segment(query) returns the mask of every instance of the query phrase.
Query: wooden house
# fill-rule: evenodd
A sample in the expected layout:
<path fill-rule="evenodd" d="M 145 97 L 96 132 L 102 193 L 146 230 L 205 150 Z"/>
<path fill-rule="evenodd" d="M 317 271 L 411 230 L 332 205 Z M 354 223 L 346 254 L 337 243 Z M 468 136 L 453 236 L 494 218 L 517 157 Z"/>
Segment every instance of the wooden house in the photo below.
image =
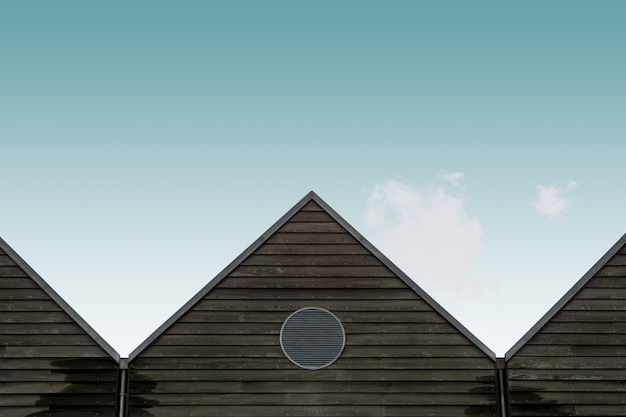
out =
<path fill-rule="evenodd" d="M 493 353 L 375 248 L 314 193 L 309 193 L 254 243 L 210 282 L 129 356 L 127 416 L 159 417 L 212 416 L 216 417 L 345 416 L 417 417 L 422 416 L 497 416 L 499 412 L 495 358 Z"/>
<path fill-rule="evenodd" d="M 624 235 L 524 337 L 506 354 L 506 371 L 508 375 L 508 397 L 511 417 L 524 416 L 626 416 L 626 235 Z"/>
<path fill-rule="evenodd" d="M 24 417 L 57 416 L 70 417 L 117 416 L 117 405 L 119 356 L 51 287 L 21 258 L 14 252 L 4 240 L 0 239 L 0 417 Z"/>

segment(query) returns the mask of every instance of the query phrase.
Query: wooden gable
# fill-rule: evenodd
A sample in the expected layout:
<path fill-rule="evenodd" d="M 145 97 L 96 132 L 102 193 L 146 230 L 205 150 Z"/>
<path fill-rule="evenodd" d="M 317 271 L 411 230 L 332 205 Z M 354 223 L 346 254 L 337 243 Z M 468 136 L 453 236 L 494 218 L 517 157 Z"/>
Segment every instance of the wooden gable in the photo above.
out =
<path fill-rule="evenodd" d="M 158 330 L 131 355 L 129 365 L 129 416 L 181 417 L 210 415 L 218 417 L 243 416 L 496 416 L 497 404 L 494 354 L 481 343 L 314 194 L 310 193 Z M 345 350 L 334 363 L 320 370 L 303 369 L 290 362 L 281 349 L 279 337 L 283 323 L 293 312 L 308 306 L 326 309 L 339 319 L 345 330 Z"/>
<path fill-rule="evenodd" d="M 116 416 L 119 355 L 101 339 L 86 323 L 0 238 L 0 417 L 79 416 Z"/>
<path fill-rule="evenodd" d="M 508 376 L 510 416 L 626 416 L 626 234 L 607 253 L 506 355 Z"/>

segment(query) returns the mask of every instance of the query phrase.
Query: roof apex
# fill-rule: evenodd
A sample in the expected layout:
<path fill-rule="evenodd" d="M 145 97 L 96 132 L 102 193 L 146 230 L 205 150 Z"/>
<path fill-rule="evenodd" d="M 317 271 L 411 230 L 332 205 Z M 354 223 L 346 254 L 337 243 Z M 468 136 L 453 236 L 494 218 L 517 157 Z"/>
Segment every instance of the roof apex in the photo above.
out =
<path fill-rule="evenodd" d="M 322 199 L 314 191 L 310 191 L 264 233 L 205 286 L 129 355 L 130 362 L 135 358 L 157 338 L 188 311 L 250 255 L 255 251 L 294 215 L 308 203 L 312 201 L 319 205 L 324 210 L 361 244 L 367 249 L 436 311 L 440 314 L 461 333 L 466 337 L 487 356 L 495 361 L 495 354 L 422 289 L 377 249 Z"/>

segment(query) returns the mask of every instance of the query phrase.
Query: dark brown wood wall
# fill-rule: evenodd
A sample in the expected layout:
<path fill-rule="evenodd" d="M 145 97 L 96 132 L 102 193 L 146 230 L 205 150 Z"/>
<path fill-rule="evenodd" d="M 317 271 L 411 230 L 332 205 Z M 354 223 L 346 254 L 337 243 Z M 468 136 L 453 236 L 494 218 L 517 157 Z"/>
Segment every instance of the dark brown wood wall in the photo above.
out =
<path fill-rule="evenodd" d="M 510 406 L 511 416 L 626 416 L 626 248 L 620 249 L 555 316 L 507 362 Z"/>
<path fill-rule="evenodd" d="M 314 202 L 309 202 L 240 265 L 221 281 L 201 300 L 131 361 L 129 367 L 129 416 L 180 417 L 189 416 L 244 417 L 309 416 L 496 416 L 495 362 L 424 301 Z M 279 336 L 282 323 L 293 312 L 303 307 L 319 307 L 329 310 L 341 320 L 346 332 L 346 347 L 340 358 L 327 368 L 314 371 L 302 369 L 291 363 L 281 352 Z"/>
<path fill-rule="evenodd" d="M 0 417 L 62 416 L 66 417 L 115 416 L 117 396 L 117 363 L 19 266 L 4 251 L 0 250 Z"/>

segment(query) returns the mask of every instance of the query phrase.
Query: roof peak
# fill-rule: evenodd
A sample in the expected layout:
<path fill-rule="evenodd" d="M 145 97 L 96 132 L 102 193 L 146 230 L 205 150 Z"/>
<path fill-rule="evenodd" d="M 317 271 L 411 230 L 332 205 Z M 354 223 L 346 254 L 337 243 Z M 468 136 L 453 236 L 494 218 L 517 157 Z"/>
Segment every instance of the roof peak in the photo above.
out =
<path fill-rule="evenodd" d="M 138 347 L 130 354 L 129 359 L 133 360 L 157 338 L 203 298 L 220 282 L 273 235 L 276 231 L 284 225 L 309 202 L 313 201 L 328 214 L 353 237 L 384 265 L 388 268 L 420 297 L 487 356 L 495 361 L 495 354 L 466 328 L 431 297 L 366 239 L 320 197 L 314 191 L 310 191 L 278 220 L 264 233 L 186 303 L 173 315 L 154 332 Z"/>

